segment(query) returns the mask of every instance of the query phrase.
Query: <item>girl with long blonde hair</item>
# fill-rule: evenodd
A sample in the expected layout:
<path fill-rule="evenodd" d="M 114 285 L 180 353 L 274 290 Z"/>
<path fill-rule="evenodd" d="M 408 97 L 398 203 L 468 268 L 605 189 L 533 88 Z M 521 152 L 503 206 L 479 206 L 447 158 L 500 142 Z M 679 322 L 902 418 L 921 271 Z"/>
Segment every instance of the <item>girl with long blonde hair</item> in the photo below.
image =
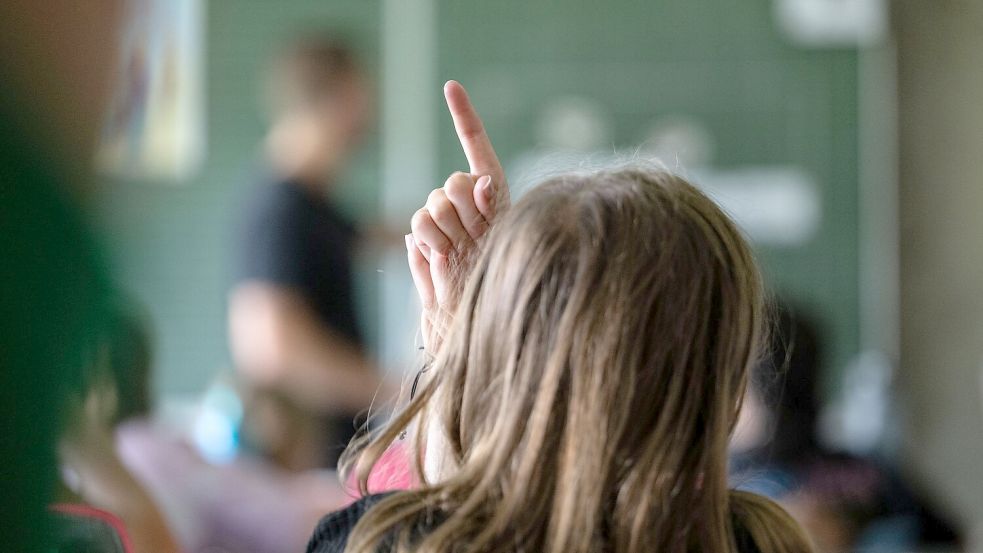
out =
<path fill-rule="evenodd" d="M 811 548 L 795 521 L 765 498 L 728 489 L 727 444 L 741 405 L 749 368 L 758 357 L 765 326 L 761 279 L 747 242 L 715 204 L 685 180 L 662 169 L 633 166 L 549 178 L 510 207 L 502 169 L 462 86 L 450 81 L 445 92 L 471 171 L 453 174 L 414 217 L 407 243 L 410 267 L 424 307 L 423 328 L 430 362 L 414 384 L 416 394 L 388 423 L 348 453 L 347 468 L 356 472 L 366 496 L 345 510 L 326 516 L 315 531 L 307 551 L 368 553 L 377 551 L 488 552 L 808 552 Z M 366 483 L 373 466 L 393 443 L 405 437 L 418 488 L 369 496 Z"/>

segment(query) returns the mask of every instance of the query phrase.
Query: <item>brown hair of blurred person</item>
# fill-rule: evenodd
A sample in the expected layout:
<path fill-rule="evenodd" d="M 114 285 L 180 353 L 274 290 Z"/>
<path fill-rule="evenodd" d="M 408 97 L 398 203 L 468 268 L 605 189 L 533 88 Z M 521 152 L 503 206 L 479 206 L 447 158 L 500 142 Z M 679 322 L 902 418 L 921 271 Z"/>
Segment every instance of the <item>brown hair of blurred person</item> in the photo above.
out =
<path fill-rule="evenodd" d="M 554 178 L 532 190 L 493 225 L 417 396 L 360 451 L 352 451 L 347 468 L 358 471 L 364 494 L 369 473 L 382 454 L 407 428 L 413 431 L 414 466 L 423 487 L 386 496 L 365 513 L 349 537 L 346 551 L 365 553 L 391 543 L 394 551 L 573 552 L 804 552 L 812 549 L 799 527 L 780 507 L 762 497 L 728 488 L 727 447 L 742 401 L 749 371 L 764 344 L 765 314 L 761 279 L 747 242 L 715 204 L 683 179 L 658 168 L 630 167 Z"/>
<path fill-rule="evenodd" d="M 310 35 L 292 43 L 274 59 L 267 85 L 272 122 L 266 141 L 267 152 L 275 168 L 284 176 L 318 188 L 330 184 L 330 179 L 336 176 L 361 141 L 370 118 L 369 88 L 353 50 L 342 42 L 318 35 Z"/>

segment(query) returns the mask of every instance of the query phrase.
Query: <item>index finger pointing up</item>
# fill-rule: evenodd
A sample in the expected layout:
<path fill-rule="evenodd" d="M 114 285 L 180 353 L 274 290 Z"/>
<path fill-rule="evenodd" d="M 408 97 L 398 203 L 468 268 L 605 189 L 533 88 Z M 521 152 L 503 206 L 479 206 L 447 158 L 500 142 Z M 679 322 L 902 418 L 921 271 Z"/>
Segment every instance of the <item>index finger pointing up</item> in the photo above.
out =
<path fill-rule="evenodd" d="M 504 182 L 504 174 L 496 154 L 485 131 L 481 120 L 471 103 L 463 86 L 452 79 L 446 83 L 444 89 L 445 97 L 461 144 L 470 166 L 470 172 L 474 175 L 492 175 L 493 181 Z"/>

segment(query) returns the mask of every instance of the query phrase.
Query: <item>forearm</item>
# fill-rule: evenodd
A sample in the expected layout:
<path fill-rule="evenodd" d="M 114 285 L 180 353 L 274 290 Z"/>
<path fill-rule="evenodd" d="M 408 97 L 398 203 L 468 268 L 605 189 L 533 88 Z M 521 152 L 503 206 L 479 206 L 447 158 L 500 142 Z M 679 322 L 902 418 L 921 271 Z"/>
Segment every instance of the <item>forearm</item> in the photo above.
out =
<path fill-rule="evenodd" d="M 181 549 L 174 539 L 162 516 L 152 503 L 146 503 L 141 506 L 137 506 L 134 510 L 121 516 L 129 531 L 136 553 L 179 553 Z"/>
<path fill-rule="evenodd" d="M 137 553 L 176 553 L 180 550 L 163 516 L 146 490 L 129 472 L 111 450 L 104 451 L 97 447 L 76 446 L 64 448 L 66 460 L 79 476 L 79 493 L 89 504 L 114 514 L 122 519 Z"/>
<path fill-rule="evenodd" d="M 328 406 L 328 410 L 347 412 L 359 411 L 369 406 L 380 391 L 383 382 L 377 366 L 363 352 L 330 328 L 324 328 L 319 322 L 299 315 L 286 325 L 290 329 L 285 332 L 281 363 L 288 368 L 283 374 L 283 383 L 298 400 L 320 410 Z"/>
<path fill-rule="evenodd" d="M 372 402 L 382 383 L 380 372 L 374 362 L 348 339 L 322 322 L 302 300 L 289 292 L 264 284 L 243 285 L 232 297 L 230 319 L 230 334 L 237 365 L 250 380 L 259 385 L 280 389 L 313 410 L 322 411 L 351 412 L 364 409 Z"/>

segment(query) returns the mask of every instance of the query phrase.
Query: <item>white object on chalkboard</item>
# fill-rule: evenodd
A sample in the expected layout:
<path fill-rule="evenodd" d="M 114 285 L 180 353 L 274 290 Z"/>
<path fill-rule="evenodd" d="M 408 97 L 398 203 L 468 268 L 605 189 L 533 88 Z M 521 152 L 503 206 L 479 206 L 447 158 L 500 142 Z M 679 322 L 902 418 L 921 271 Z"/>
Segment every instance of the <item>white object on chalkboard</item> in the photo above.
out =
<path fill-rule="evenodd" d="M 790 40 L 798 45 L 810 47 L 859 47 L 876 45 L 884 39 L 888 31 L 887 0 L 774 0 L 774 14 L 776 25 Z"/>
<path fill-rule="evenodd" d="M 690 172 L 693 182 L 719 204 L 747 234 L 754 243 L 768 246 L 785 248 L 801 246 L 810 241 L 818 232 L 822 219 L 822 203 L 818 186 L 810 174 L 797 166 L 745 166 L 725 170 L 715 169 L 694 170 Z"/>

